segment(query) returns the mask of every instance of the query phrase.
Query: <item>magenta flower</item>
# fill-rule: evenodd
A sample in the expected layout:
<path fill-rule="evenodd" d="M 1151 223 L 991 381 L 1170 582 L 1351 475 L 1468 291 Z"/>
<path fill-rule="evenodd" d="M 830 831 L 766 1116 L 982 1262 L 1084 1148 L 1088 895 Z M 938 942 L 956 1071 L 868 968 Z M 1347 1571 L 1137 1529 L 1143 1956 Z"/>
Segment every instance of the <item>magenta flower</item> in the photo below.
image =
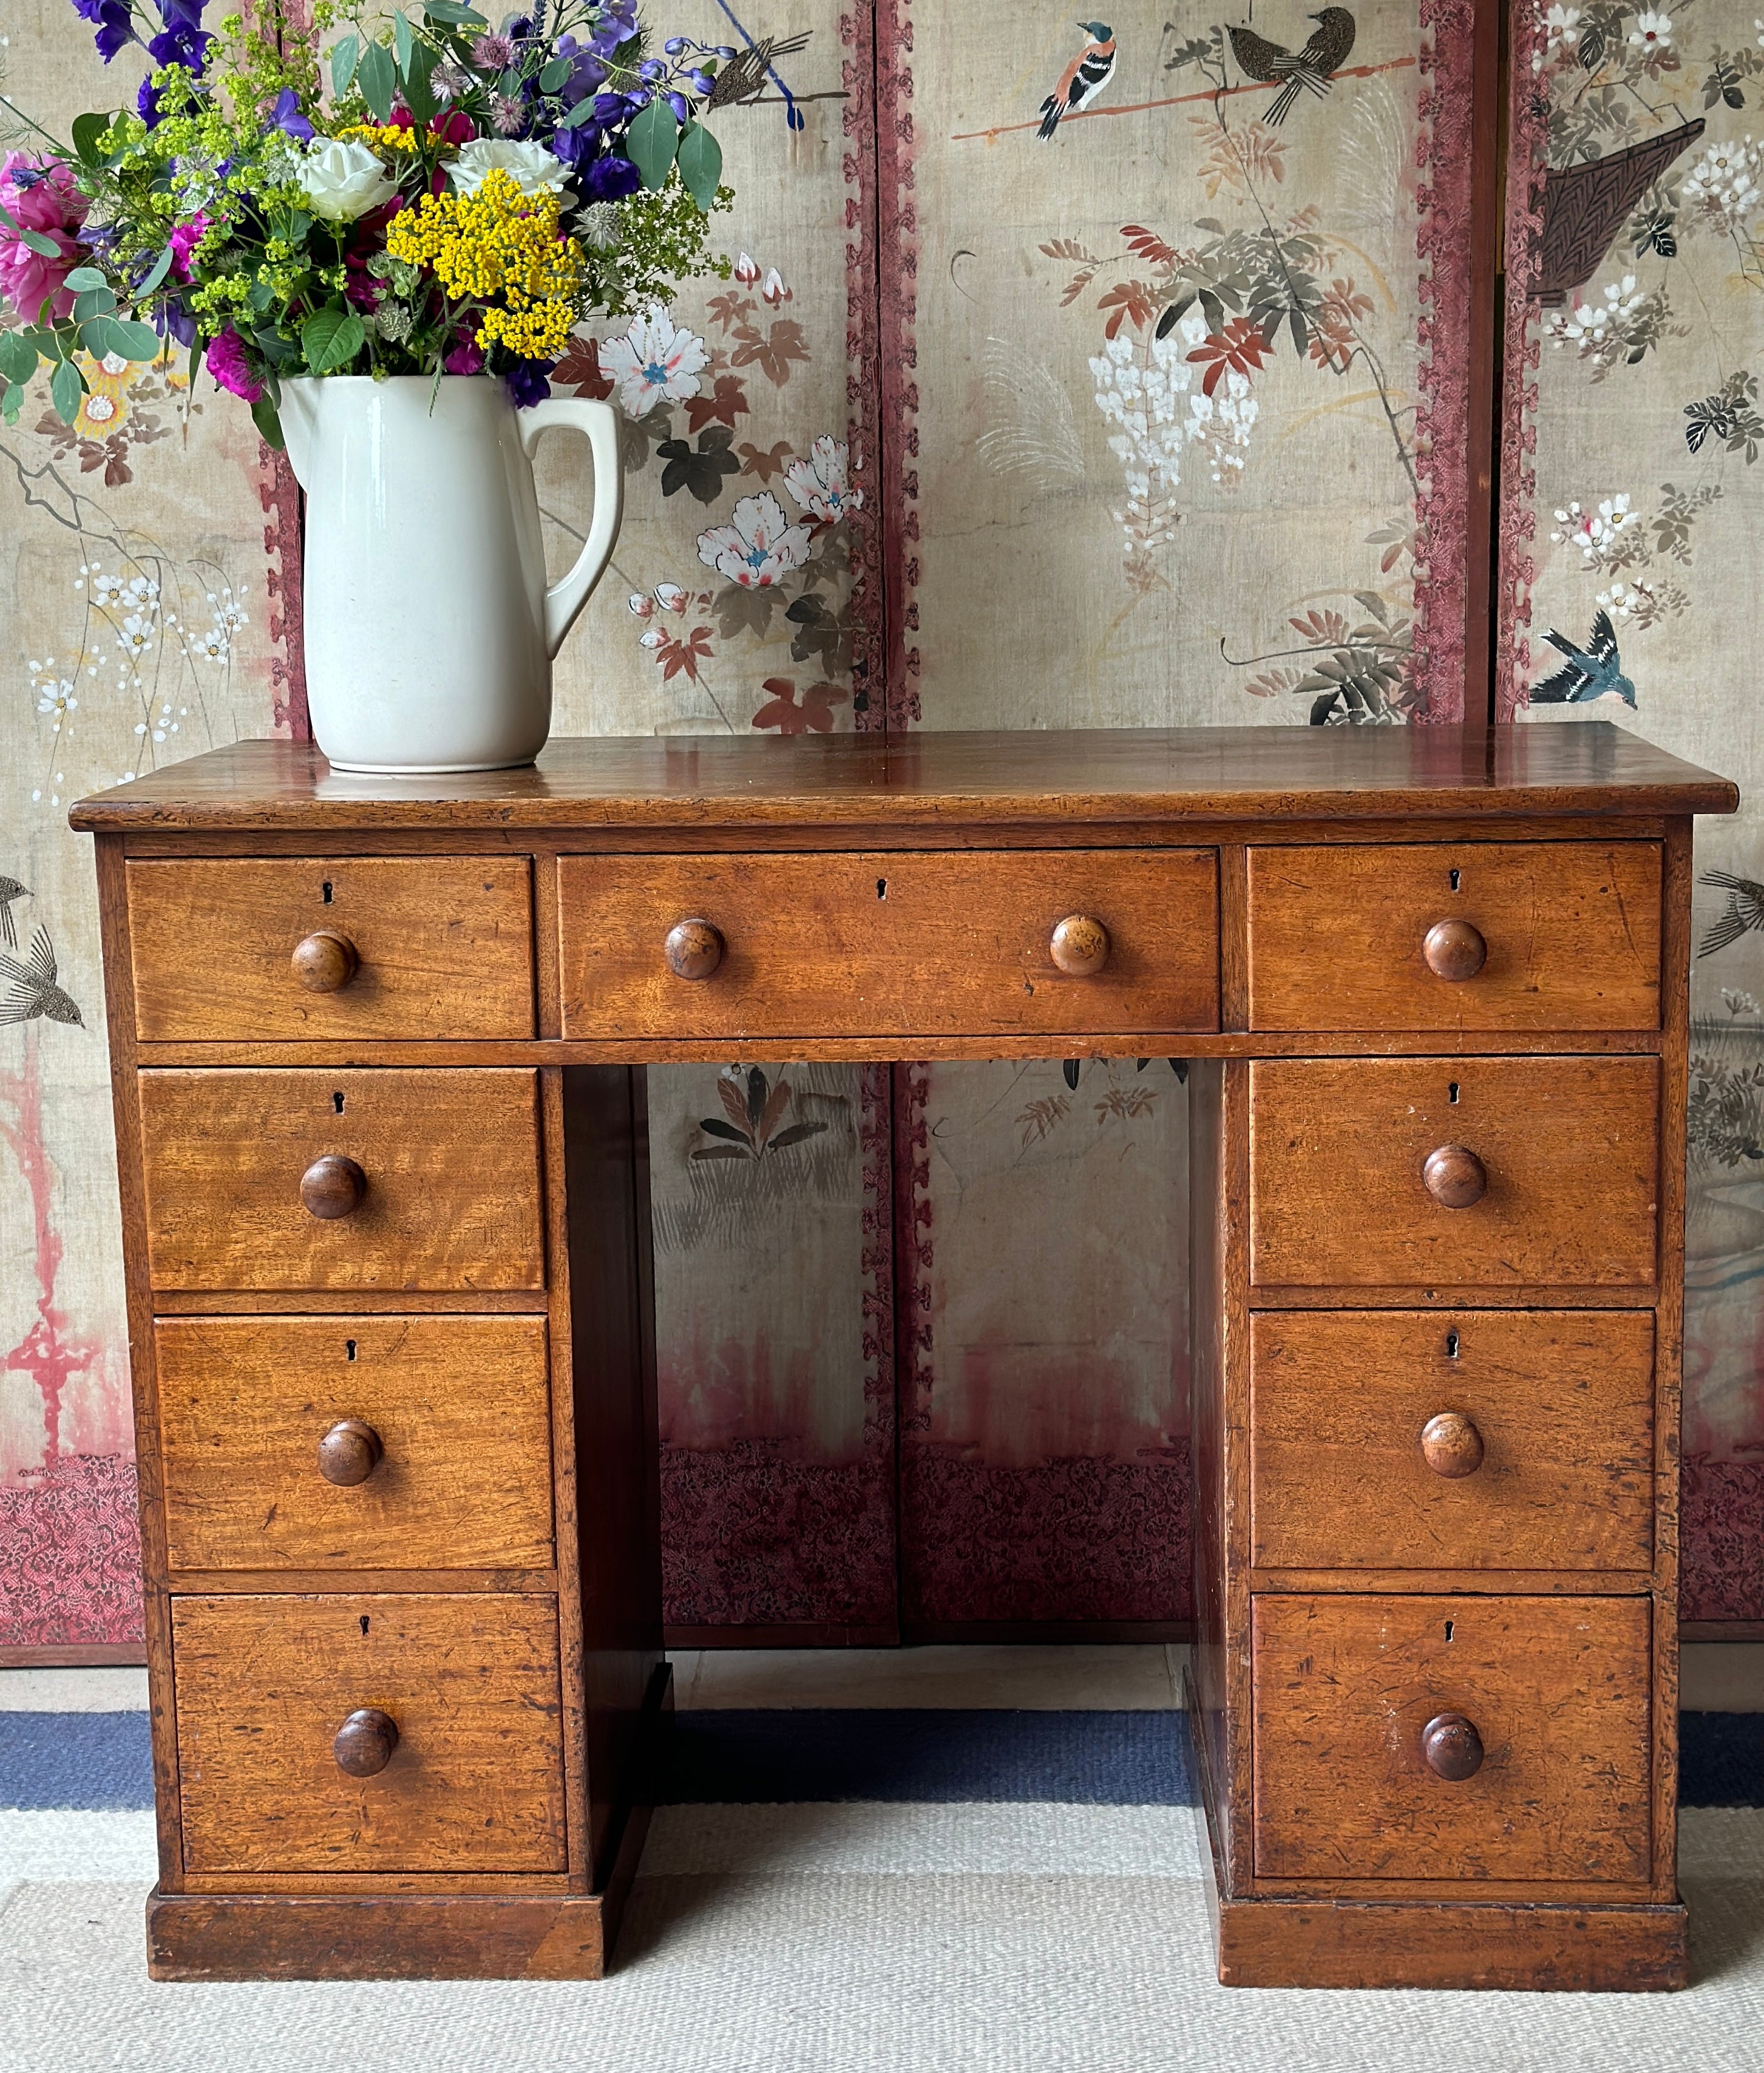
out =
<path fill-rule="evenodd" d="M 485 353 L 468 330 L 463 330 L 456 335 L 455 343 L 444 356 L 443 367 L 446 373 L 455 375 L 476 375 L 483 370 L 485 362 Z"/>
<path fill-rule="evenodd" d="M 66 276 L 85 260 L 74 233 L 85 220 L 89 204 L 75 188 L 72 171 L 60 161 L 43 161 L 19 152 L 9 152 L 0 163 L 0 201 L 19 226 L 50 239 L 57 247 L 57 257 L 33 252 L 10 224 L 0 223 L 0 293 L 24 320 L 34 324 L 46 299 L 58 318 L 71 314 L 76 295 L 65 286 Z"/>
<path fill-rule="evenodd" d="M 253 376 L 247 363 L 242 340 L 230 325 L 223 329 L 208 345 L 204 363 L 219 386 L 249 402 L 256 402 L 263 394 L 262 384 Z"/>
<path fill-rule="evenodd" d="M 169 241 L 173 254 L 172 271 L 178 282 L 188 283 L 192 278 L 189 268 L 190 255 L 195 246 L 212 226 L 206 212 L 200 212 L 188 222 L 175 225 L 170 235 Z"/>

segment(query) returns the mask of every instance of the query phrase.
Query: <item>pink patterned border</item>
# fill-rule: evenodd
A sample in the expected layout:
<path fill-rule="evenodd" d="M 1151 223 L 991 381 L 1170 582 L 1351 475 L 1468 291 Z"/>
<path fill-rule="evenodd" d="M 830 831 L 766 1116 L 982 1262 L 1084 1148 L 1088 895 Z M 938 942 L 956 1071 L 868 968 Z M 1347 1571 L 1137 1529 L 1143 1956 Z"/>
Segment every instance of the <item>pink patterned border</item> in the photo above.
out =
<path fill-rule="evenodd" d="M 1465 715 L 1469 470 L 1472 231 L 1474 109 L 1475 0 L 1422 0 L 1416 161 L 1421 176 L 1417 189 L 1420 319 L 1416 453 L 1422 488 L 1416 513 L 1425 545 L 1427 575 L 1416 583 L 1416 637 L 1417 674 L 1426 698 L 1418 718 L 1433 722 L 1461 722 Z"/>
<path fill-rule="evenodd" d="M 258 493 L 266 518 L 263 537 L 266 562 L 266 587 L 270 604 L 273 724 L 297 740 L 311 740 L 304 670 L 303 604 L 303 498 L 286 452 L 275 452 L 266 444 L 260 447 Z"/>
<path fill-rule="evenodd" d="M 139 1642 L 143 1633 L 135 1467 L 129 1456 L 66 1456 L 0 1490 L 0 1646 L 31 1648 Z"/>
<path fill-rule="evenodd" d="M 872 13 L 868 9 L 840 17 L 844 148 L 842 161 L 845 197 L 848 435 L 853 476 L 863 488 L 863 502 L 851 516 L 854 721 L 858 732 L 883 732 L 887 727 L 886 582 L 883 563 L 886 491 L 882 447 L 884 431 L 875 406 L 882 385 L 880 331 L 877 301 L 876 142 Z"/>
<path fill-rule="evenodd" d="M 1531 62 L 1543 37 L 1538 9 L 1527 0 L 1518 0 L 1512 10 L 1505 241 L 1506 282 L 1500 427 L 1500 494 L 1496 580 L 1495 670 L 1496 718 L 1511 721 L 1525 705 L 1531 657 L 1527 632 L 1535 567 L 1530 548 L 1535 532 L 1535 415 L 1540 348 L 1531 299 L 1543 227 L 1543 185 L 1547 167 L 1548 101 L 1535 80 Z"/>
<path fill-rule="evenodd" d="M 876 106 L 876 134 L 883 497 L 882 550 L 886 611 L 886 723 L 890 732 L 903 731 L 921 718 L 919 686 L 921 659 L 915 641 L 919 615 L 914 597 L 919 576 L 918 455 L 916 301 L 918 252 L 915 200 L 912 0 L 876 0 L 875 54 Z"/>
<path fill-rule="evenodd" d="M 1721 1460 L 1706 1454 L 1685 1454 L 1681 1463 L 1681 1617 L 1687 1621 L 1715 1622 L 1764 1620 L 1764 1461 Z"/>

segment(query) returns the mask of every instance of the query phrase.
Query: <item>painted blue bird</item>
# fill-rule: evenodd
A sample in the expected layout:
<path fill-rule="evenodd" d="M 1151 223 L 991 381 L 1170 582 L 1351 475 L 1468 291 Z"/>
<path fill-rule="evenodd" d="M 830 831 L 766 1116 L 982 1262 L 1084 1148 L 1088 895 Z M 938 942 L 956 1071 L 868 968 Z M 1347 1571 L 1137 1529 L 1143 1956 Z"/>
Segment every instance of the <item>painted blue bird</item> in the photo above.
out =
<path fill-rule="evenodd" d="M 1051 140 L 1063 115 L 1094 98 L 1113 72 L 1117 52 L 1111 27 L 1098 21 L 1078 23 L 1090 40 L 1062 73 L 1054 91 L 1042 104 L 1039 137 Z"/>
<path fill-rule="evenodd" d="M 1548 678 L 1531 688 L 1530 703 L 1587 703 L 1610 694 L 1619 697 L 1633 709 L 1637 704 L 1635 686 L 1622 671 L 1618 641 L 1607 612 L 1601 608 L 1593 620 L 1588 649 L 1583 651 L 1553 628 L 1545 633 L 1544 639 L 1568 658 L 1563 667 Z"/>

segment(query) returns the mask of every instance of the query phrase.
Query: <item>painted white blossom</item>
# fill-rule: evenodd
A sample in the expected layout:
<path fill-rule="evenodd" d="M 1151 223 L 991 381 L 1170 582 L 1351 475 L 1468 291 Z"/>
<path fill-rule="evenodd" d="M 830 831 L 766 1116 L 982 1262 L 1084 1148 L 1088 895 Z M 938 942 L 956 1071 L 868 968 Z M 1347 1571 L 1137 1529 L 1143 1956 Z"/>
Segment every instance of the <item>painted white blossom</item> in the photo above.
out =
<path fill-rule="evenodd" d="M 731 515 L 731 522 L 699 534 L 697 543 L 700 560 L 740 587 L 750 589 L 772 588 L 808 558 L 810 538 L 807 526 L 787 524 L 784 511 L 774 496 L 767 492 L 739 501 Z"/>
<path fill-rule="evenodd" d="M 1605 286 L 1602 303 L 1576 302 L 1571 311 L 1553 312 L 1547 327 L 1558 344 L 1568 343 L 1587 348 L 1602 348 L 1614 335 L 1618 335 L 1640 307 L 1645 296 L 1637 289 L 1636 276 L 1626 274 L 1619 282 Z"/>
<path fill-rule="evenodd" d="M 1578 45 L 1582 10 L 1576 7 L 1557 4 L 1550 6 L 1544 17 L 1548 51 L 1552 54 L 1559 48 L 1572 50 Z"/>
<path fill-rule="evenodd" d="M 659 403 L 683 401 L 700 393 L 699 373 L 709 365 L 709 355 L 702 338 L 676 326 L 664 311 L 657 311 L 634 316 L 625 335 L 601 341 L 599 360 L 603 373 L 614 381 L 621 409 L 632 419 L 640 419 Z"/>
<path fill-rule="evenodd" d="M 1672 23 L 1670 16 L 1651 11 L 1643 11 L 1638 14 L 1627 39 L 1628 43 L 1646 53 L 1669 50 L 1672 44 Z"/>
<path fill-rule="evenodd" d="M 797 504 L 824 522 L 834 525 L 863 505 L 863 494 L 849 484 L 849 448 L 847 442 L 824 434 L 814 441 L 808 458 L 793 460 L 785 472 L 784 484 Z"/>
<path fill-rule="evenodd" d="M 1741 140 L 1729 140 L 1708 146 L 1686 175 L 1683 192 L 1686 205 L 1722 235 L 1741 231 L 1758 207 L 1761 195 L 1760 173 L 1764 166 L 1764 150 L 1749 134 Z"/>
<path fill-rule="evenodd" d="M 1557 544 L 1572 544 L 1579 547 L 1588 567 L 1604 567 L 1622 538 L 1640 525 L 1640 514 L 1632 509 L 1630 495 L 1622 492 L 1601 501 L 1595 509 L 1585 509 L 1577 501 L 1555 511 L 1556 527 L 1550 538 Z"/>

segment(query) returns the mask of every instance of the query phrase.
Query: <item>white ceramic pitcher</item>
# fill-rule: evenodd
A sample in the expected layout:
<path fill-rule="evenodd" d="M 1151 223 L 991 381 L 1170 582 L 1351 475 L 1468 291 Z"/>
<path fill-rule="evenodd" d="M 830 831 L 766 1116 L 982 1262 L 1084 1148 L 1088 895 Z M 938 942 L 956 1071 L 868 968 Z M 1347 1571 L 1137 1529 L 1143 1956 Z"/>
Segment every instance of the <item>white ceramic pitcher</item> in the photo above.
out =
<path fill-rule="evenodd" d="M 621 521 L 622 490 L 616 415 L 607 402 L 557 398 L 517 410 L 501 380 L 477 377 L 300 378 L 283 382 L 280 414 L 292 468 L 307 496 L 303 596 L 307 694 L 314 736 L 334 768 L 380 775 L 415 775 L 513 767 L 530 762 L 546 743 L 551 719 L 551 661 L 607 567 Z M 530 455 L 539 434 L 554 427 L 584 431 L 592 445 L 596 493 L 590 534 L 572 569 L 548 588 Z"/>

